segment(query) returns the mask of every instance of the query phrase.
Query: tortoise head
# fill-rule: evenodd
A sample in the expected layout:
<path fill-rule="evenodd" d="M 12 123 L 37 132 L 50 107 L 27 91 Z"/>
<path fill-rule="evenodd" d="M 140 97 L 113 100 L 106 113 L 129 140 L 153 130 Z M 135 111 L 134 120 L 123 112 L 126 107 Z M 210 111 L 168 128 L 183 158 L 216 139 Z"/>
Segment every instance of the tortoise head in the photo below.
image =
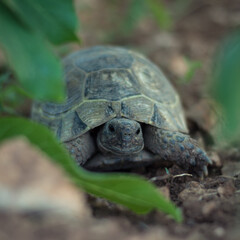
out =
<path fill-rule="evenodd" d="M 144 143 L 141 125 L 136 121 L 124 118 L 114 118 L 103 125 L 98 133 L 97 142 L 99 149 L 104 152 L 110 152 L 114 154 L 123 155 L 128 155 L 140 152 L 144 148 Z"/>

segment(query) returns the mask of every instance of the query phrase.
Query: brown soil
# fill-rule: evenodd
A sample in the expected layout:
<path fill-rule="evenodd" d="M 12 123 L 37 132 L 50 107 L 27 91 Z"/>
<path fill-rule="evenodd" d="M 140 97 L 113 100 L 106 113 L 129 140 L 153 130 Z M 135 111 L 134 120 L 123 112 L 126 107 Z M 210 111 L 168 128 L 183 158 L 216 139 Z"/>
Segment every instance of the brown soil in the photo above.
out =
<path fill-rule="evenodd" d="M 144 216 L 138 216 L 129 211 L 107 201 L 99 198 L 89 197 L 89 202 L 94 216 L 99 219 L 116 217 L 122 219 L 127 220 L 139 231 L 146 231 L 153 226 L 165 227 L 174 237 L 185 238 L 194 232 L 200 232 L 207 239 L 231 239 L 233 229 L 238 232 L 239 237 L 240 233 L 237 229 L 237 226 L 240 222 L 240 163 L 238 162 L 238 173 L 233 176 L 222 174 L 220 169 L 216 167 L 210 168 L 210 173 L 208 178 L 202 180 L 185 172 L 175 165 L 168 169 L 170 173 L 166 174 L 165 170 L 161 168 L 151 167 L 144 169 L 135 170 L 134 173 L 142 174 L 149 179 L 149 181 L 154 182 L 159 189 L 165 196 L 170 198 L 177 206 L 181 207 L 184 216 L 184 220 L 183 224 L 178 224 L 161 213 L 156 211 Z M 226 166 L 233 164 L 229 158 Z"/>

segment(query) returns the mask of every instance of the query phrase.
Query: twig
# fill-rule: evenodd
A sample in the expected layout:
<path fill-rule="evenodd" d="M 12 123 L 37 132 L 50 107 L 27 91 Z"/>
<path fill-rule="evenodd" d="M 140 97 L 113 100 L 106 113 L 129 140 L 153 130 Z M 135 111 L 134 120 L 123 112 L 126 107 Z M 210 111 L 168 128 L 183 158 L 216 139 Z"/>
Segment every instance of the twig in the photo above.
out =
<path fill-rule="evenodd" d="M 176 178 L 188 176 L 190 177 L 194 176 L 192 174 L 184 173 L 182 174 L 174 175 L 170 174 L 162 176 L 158 176 L 150 178 L 149 180 L 153 182 L 156 181 L 160 181 L 168 179 L 172 179 L 170 178 L 174 179 Z"/>
<path fill-rule="evenodd" d="M 193 177 L 193 175 L 188 173 L 185 173 L 181 174 L 175 175 L 174 174 L 173 179 L 175 178 L 188 176 L 191 177 Z"/>

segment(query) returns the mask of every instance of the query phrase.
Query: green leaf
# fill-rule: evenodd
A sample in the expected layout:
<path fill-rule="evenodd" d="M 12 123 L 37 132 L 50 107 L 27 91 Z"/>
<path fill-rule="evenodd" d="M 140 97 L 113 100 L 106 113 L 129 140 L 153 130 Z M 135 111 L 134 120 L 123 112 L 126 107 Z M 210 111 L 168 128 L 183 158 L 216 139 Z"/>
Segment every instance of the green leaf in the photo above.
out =
<path fill-rule="evenodd" d="M 10 9 L 5 6 L 1 1 L 0 4 L 0 43 L 5 51 L 7 57 L 10 65 L 24 88 L 33 98 L 38 100 L 59 101 L 64 100 L 65 95 L 64 88 L 63 74 L 60 61 L 51 51 L 50 47 L 48 45 L 40 36 L 35 34 L 21 24 L 21 20 L 16 17 Z"/>
<path fill-rule="evenodd" d="M 215 60 L 215 64 L 213 70 L 213 77 L 212 92 L 216 99 L 220 104 L 222 108 L 224 116 L 225 121 L 222 129 L 223 136 L 226 140 L 230 141 L 236 139 L 240 140 L 240 124 L 239 126 L 240 118 L 240 110 L 239 106 L 240 100 L 240 62 L 240 29 L 238 31 L 230 35 L 224 42 L 221 46 Z"/>
<path fill-rule="evenodd" d="M 76 184 L 88 192 L 97 196 L 103 197 L 117 203 L 121 204 L 138 213 L 146 213 L 154 209 L 158 209 L 172 216 L 177 221 L 182 221 L 182 216 L 180 210 L 173 204 L 167 201 L 154 186 L 154 185 L 137 176 L 132 176 L 125 174 L 111 174 L 95 173 L 89 172 L 77 166 L 74 161 L 60 143 L 57 142 L 51 132 L 45 127 L 38 124 L 22 118 L 2 118 L 0 121 L 0 141 L 20 135 L 22 135 L 28 138 L 30 142 L 38 146 L 41 150 L 49 155 L 51 159 L 62 166 L 66 171 L 74 182 Z"/>
<path fill-rule="evenodd" d="M 126 15 L 122 24 L 122 29 L 124 30 L 124 34 L 128 34 L 134 29 L 141 18 L 142 17 L 146 14 L 146 9 L 145 0 L 132 0 L 129 5 Z"/>
<path fill-rule="evenodd" d="M 25 26 L 29 27 L 32 31 L 37 31 L 44 35 L 44 38 L 49 39 L 52 43 L 57 44 L 64 43 L 70 41 L 77 41 L 78 39 L 74 31 L 77 29 L 77 23 L 78 23 L 76 15 L 74 11 L 73 2 L 70 0 L 4 0 L 4 2 L 19 18 L 23 22 Z"/>
<path fill-rule="evenodd" d="M 10 76 L 10 72 L 6 72 L 0 75 L 0 91 L 1 89 L 3 84 L 7 82 L 9 80 Z"/>
<path fill-rule="evenodd" d="M 2 107 L 0 109 L 0 114 L 3 113 L 7 113 L 11 115 L 21 115 L 18 111 L 19 107 L 23 105 L 28 96 L 26 94 L 19 86 L 13 83 L 9 85 L 8 85 L 2 89 L 0 87 L 0 105 L 2 105 Z"/>
<path fill-rule="evenodd" d="M 184 83 L 189 83 L 193 78 L 197 70 L 202 67 L 202 63 L 200 61 L 196 61 L 185 58 L 185 61 L 187 66 L 187 70 L 185 74 L 181 80 Z"/>
<path fill-rule="evenodd" d="M 163 1 L 157 0 L 145 0 L 150 10 L 158 24 L 160 28 L 169 29 L 171 28 L 172 24 L 172 19 L 167 8 L 165 8 L 162 2 Z"/>

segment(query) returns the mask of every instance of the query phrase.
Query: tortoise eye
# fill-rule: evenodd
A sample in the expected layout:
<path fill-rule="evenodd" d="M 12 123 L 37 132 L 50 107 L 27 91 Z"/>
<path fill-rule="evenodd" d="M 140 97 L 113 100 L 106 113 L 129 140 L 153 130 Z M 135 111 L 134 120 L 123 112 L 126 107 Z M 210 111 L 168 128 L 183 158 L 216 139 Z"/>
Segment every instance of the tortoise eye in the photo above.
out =
<path fill-rule="evenodd" d="M 115 132 L 115 130 L 114 126 L 110 124 L 109 127 L 108 127 L 110 132 Z"/>
<path fill-rule="evenodd" d="M 136 132 L 137 136 L 140 132 L 140 128 L 138 128 Z"/>

